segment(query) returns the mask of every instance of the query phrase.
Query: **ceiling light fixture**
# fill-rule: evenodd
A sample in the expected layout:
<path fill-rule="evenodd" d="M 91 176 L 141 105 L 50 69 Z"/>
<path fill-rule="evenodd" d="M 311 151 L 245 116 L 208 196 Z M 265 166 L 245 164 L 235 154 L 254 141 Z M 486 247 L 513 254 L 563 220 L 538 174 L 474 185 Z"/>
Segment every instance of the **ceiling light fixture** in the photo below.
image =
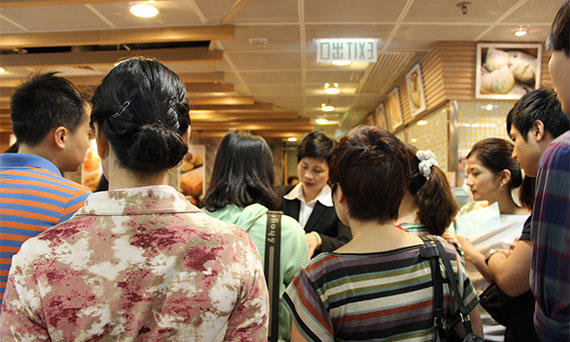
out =
<path fill-rule="evenodd" d="M 331 61 L 331 64 L 338 66 L 343 66 L 350 65 L 352 62 L 349 60 L 333 60 L 335 61 Z"/>
<path fill-rule="evenodd" d="M 287 140 L 287 141 L 292 142 L 296 142 L 298 139 L 295 137 L 289 137 Z"/>
<path fill-rule="evenodd" d="M 335 109 L 335 107 L 331 105 L 329 104 L 331 103 L 322 103 L 321 106 L 321 111 L 328 112 L 334 111 Z"/>
<path fill-rule="evenodd" d="M 422 126 L 427 125 L 428 122 L 425 120 L 419 120 L 417 123 L 417 125 Z"/>
<path fill-rule="evenodd" d="M 4 68 L 0 67 L 0 74 L 3 73 L 7 72 L 6 71 Z"/>
<path fill-rule="evenodd" d="M 159 12 L 157 8 L 149 4 L 137 4 L 130 7 L 130 12 L 134 15 L 138 17 L 146 18 L 150 18 L 156 16 Z"/>
<path fill-rule="evenodd" d="M 320 125 L 325 125 L 329 123 L 329 121 L 327 119 L 323 118 L 319 118 L 318 120 L 317 118 L 315 122 Z"/>
<path fill-rule="evenodd" d="M 331 87 L 330 83 L 325 83 L 324 87 L 324 91 L 326 94 L 333 95 L 339 94 L 341 92 L 339 88 L 339 83 L 333 83 L 333 86 Z"/>
<path fill-rule="evenodd" d="M 413 138 L 409 141 L 412 143 L 416 143 L 418 140 L 415 138 Z"/>
<path fill-rule="evenodd" d="M 514 35 L 518 37 L 522 37 L 527 35 L 528 34 L 528 30 L 527 29 L 523 27 L 520 27 L 514 30 Z"/>

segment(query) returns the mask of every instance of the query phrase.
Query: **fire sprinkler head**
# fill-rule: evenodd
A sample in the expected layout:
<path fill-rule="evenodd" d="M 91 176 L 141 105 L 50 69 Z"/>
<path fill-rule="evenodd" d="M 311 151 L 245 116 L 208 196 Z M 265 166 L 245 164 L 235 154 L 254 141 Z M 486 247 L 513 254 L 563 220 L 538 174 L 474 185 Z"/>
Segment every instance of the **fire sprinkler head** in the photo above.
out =
<path fill-rule="evenodd" d="M 461 11 L 463 15 L 469 14 L 468 13 L 469 7 L 471 4 L 471 2 L 469 1 L 461 1 L 463 2 L 458 2 L 456 5 Z"/>

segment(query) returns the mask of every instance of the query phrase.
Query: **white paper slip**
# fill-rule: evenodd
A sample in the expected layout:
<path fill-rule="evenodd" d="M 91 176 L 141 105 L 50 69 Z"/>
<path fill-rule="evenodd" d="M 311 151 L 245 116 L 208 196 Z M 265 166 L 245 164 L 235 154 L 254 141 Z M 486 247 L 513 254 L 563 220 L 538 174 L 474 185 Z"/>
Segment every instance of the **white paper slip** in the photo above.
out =
<path fill-rule="evenodd" d="M 485 234 L 485 232 L 499 229 L 501 224 L 499 208 L 497 201 L 486 208 L 470 212 L 456 219 L 456 233 L 470 239 Z"/>

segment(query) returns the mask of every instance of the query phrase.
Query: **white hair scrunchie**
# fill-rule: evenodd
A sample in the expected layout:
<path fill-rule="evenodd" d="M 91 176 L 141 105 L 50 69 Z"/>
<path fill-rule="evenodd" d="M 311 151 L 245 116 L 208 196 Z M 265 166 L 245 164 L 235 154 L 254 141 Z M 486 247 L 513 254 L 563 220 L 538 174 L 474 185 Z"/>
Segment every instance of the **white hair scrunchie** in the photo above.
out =
<path fill-rule="evenodd" d="M 416 154 L 416 156 L 420 161 L 420 162 L 418 166 L 419 172 L 426 178 L 428 178 L 431 174 L 431 167 L 434 165 L 438 166 L 438 163 L 436 159 L 436 155 L 430 150 L 422 151 L 423 150 L 418 150 Z"/>

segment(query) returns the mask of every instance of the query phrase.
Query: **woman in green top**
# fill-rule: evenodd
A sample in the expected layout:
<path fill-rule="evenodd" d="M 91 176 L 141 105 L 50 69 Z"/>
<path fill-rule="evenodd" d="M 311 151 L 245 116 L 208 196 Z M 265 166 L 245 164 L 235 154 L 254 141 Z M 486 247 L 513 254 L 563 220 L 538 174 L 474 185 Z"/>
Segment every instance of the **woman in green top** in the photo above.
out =
<path fill-rule="evenodd" d="M 263 262 L 265 256 L 265 239 L 268 210 L 274 210 L 278 208 L 280 199 L 274 185 L 273 157 L 269 147 L 263 138 L 251 132 L 245 131 L 229 132 L 222 140 L 218 149 L 209 187 L 204 200 L 205 212 L 209 215 L 217 218 L 225 222 L 236 224 L 247 232 L 256 246 Z M 298 272 L 309 260 L 309 252 L 305 233 L 296 220 L 284 214 L 281 219 L 281 233 L 280 272 L 279 297 Z M 291 320 L 290 316 L 281 303 L 279 310 L 279 341 L 288 341 L 290 332 Z"/>

